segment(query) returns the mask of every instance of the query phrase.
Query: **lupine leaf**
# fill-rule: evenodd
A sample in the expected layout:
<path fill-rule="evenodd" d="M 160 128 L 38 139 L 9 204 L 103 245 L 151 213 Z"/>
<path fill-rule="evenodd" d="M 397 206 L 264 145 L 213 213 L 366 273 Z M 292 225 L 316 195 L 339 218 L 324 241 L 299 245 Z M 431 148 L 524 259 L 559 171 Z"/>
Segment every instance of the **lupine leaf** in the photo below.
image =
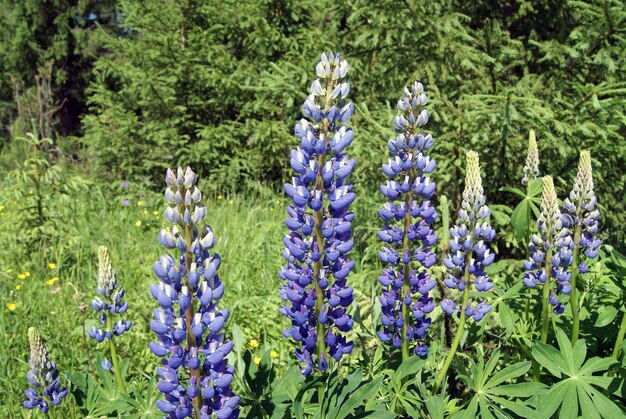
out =
<path fill-rule="evenodd" d="M 510 379 L 518 377 L 523 375 L 529 370 L 531 366 L 531 362 L 527 361 L 514 364 L 506 367 L 492 376 L 489 380 L 484 386 L 485 389 L 489 389 L 495 387 L 504 382 Z"/>
<path fill-rule="evenodd" d="M 383 378 L 380 375 L 379 377 L 370 382 L 365 384 L 349 395 L 348 399 L 342 404 L 338 412 L 331 417 L 338 419 L 342 419 L 346 417 L 358 406 L 366 399 L 373 396 L 378 389 Z"/>
<path fill-rule="evenodd" d="M 596 327 L 604 327 L 612 323 L 617 315 L 618 311 L 614 306 L 608 306 L 602 307 L 594 325 Z"/>
<path fill-rule="evenodd" d="M 560 352 L 551 346 L 538 341 L 533 344 L 532 353 L 533 357 L 544 367 L 549 370 L 552 375 L 560 379 L 562 373 L 566 371 L 566 366 Z"/>

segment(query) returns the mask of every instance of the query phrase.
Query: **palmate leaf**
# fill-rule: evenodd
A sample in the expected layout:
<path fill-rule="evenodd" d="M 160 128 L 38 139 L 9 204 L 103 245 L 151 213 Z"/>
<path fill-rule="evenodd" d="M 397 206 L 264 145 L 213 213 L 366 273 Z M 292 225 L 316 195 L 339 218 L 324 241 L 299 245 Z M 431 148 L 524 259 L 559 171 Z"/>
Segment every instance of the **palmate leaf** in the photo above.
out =
<path fill-rule="evenodd" d="M 482 356 L 477 364 L 470 359 L 469 375 L 460 374 L 459 378 L 466 384 L 473 394 L 472 398 L 465 409 L 452 416 L 454 418 L 506 418 L 518 416 L 529 418 L 547 418 L 542 411 L 538 411 L 531 408 L 522 400 L 533 396 L 545 390 L 545 385 L 533 382 L 510 383 L 527 373 L 531 366 L 531 362 L 521 362 L 509 365 L 500 370 L 496 370 L 500 359 L 500 351 L 496 350 L 486 364 Z"/>
<path fill-rule="evenodd" d="M 550 416 L 559 411 L 559 418 L 568 418 L 581 416 L 587 418 L 605 418 L 610 419 L 626 417 L 623 411 L 602 392 L 615 385 L 615 381 L 621 379 L 617 377 L 594 376 L 593 374 L 605 371 L 617 362 L 614 358 L 607 358 L 593 357 L 585 362 L 586 354 L 586 344 L 583 340 L 579 340 L 572 346 L 568 337 L 561 329 L 557 329 L 557 339 L 559 350 L 549 345 L 536 341 L 532 349 L 532 354 L 536 361 L 541 365 L 553 376 L 559 379 L 539 400 L 539 404 L 543 413 Z"/>

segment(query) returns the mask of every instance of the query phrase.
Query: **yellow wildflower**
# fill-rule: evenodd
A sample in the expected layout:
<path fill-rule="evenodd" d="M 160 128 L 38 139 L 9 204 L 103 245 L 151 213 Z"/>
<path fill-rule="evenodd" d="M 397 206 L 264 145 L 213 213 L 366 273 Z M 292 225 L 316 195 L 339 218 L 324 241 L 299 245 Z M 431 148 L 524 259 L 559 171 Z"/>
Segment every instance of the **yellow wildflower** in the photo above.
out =
<path fill-rule="evenodd" d="M 19 291 L 21 289 L 21 285 L 19 284 L 18 283 L 15 287 L 15 289 Z"/>
<path fill-rule="evenodd" d="M 229 199 L 229 205 L 233 205 L 234 203 L 235 202 L 231 199 L 230 201 Z"/>
<path fill-rule="evenodd" d="M 25 277 L 30 277 L 30 273 L 31 272 L 28 271 L 24 272 Z"/>
<path fill-rule="evenodd" d="M 253 362 L 258 366 L 260 364 L 261 358 L 257 356 L 254 356 Z"/>
<path fill-rule="evenodd" d="M 148 210 L 146 209 L 144 209 L 143 212 L 144 216 L 146 214 L 148 214 Z"/>
<path fill-rule="evenodd" d="M 259 344 L 259 341 L 256 339 L 251 339 L 248 343 L 248 344 L 250 347 L 250 348 L 254 349 L 258 348 Z"/>
<path fill-rule="evenodd" d="M 10 311 L 14 311 L 16 308 L 17 307 L 15 303 L 8 303 L 7 305 L 7 309 Z"/>
<path fill-rule="evenodd" d="M 137 220 L 139 221 L 136 221 L 135 225 L 137 226 L 135 227 L 140 227 L 142 225 L 142 221 L 141 220 Z"/>
<path fill-rule="evenodd" d="M 18 279 L 23 280 L 26 278 L 26 275 L 22 273 L 21 273 L 17 275 Z"/>
<path fill-rule="evenodd" d="M 158 216 L 159 214 L 159 212 L 155 210 L 155 211 L 152 212 L 153 215 Z"/>
<path fill-rule="evenodd" d="M 274 350 L 273 349 L 270 353 L 270 357 L 273 358 L 278 358 L 279 354 Z"/>
<path fill-rule="evenodd" d="M 56 268 L 56 264 L 51 262 L 52 263 L 48 263 L 48 268 L 51 269 L 51 270 Z"/>
<path fill-rule="evenodd" d="M 59 281 L 59 278 L 58 277 L 54 277 L 50 279 L 46 282 L 48 286 L 52 286 L 55 283 Z"/>
<path fill-rule="evenodd" d="M 136 205 L 138 206 L 142 206 L 143 204 L 143 202 L 141 201 L 137 201 Z"/>
<path fill-rule="evenodd" d="M 275 210 L 272 208 L 270 208 L 269 211 L 272 212 Z"/>
<path fill-rule="evenodd" d="M 217 200 L 222 200 L 223 198 L 223 196 L 222 195 L 218 195 L 217 198 Z"/>

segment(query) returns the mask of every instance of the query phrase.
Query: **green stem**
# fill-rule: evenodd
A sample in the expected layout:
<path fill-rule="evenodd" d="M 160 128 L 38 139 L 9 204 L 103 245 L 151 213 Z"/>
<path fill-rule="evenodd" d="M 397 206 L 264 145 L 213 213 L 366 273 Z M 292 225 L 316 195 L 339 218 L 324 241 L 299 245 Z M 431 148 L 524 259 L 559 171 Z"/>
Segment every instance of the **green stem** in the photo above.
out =
<path fill-rule="evenodd" d="M 578 271 L 578 261 L 580 244 L 581 228 L 579 223 L 576 227 L 574 237 L 574 244 L 573 259 L 571 271 L 571 282 L 570 304 L 572 312 L 572 330 L 571 341 L 572 345 L 576 343 L 579 335 L 579 305 L 576 282 Z"/>
<path fill-rule="evenodd" d="M 618 333 L 613 351 L 612 356 L 617 359 L 619 354 L 620 349 L 626 332 L 626 312 L 624 312 L 622 319 L 622 321 Z"/>
<path fill-rule="evenodd" d="M 551 233 L 546 242 L 550 244 L 550 247 L 548 248 L 544 266 L 544 270 L 546 277 L 543 287 L 542 300 L 542 326 L 540 340 L 542 343 L 546 343 L 548 334 L 549 324 L 549 312 L 550 304 L 549 300 L 550 294 L 550 279 L 552 264 L 551 260 L 552 258 L 552 252 Z M 536 359 L 533 364 L 533 373 L 535 380 L 539 381 L 540 366 Z M 551 231 L 552 226 L 548 224 L 548 231 Z"/>
<path fill-rule="evenodd" d="M 447 372 L 454 357 L 464 331 L 466 320 L 466 315 L 465 310 L 468 300 L 470 284 L 468 271 L 469 261 L 471 254 L 467 254 L 465 266 L 464 277 L 466 281 L 465 288 L 463 292 L 462 304 L 460 308 L 460 319 L 456 333 L 449 352 L 448 353 L 443 366 L 438 376 L 433 388 L 433 393 L 437 393 L 442 383 L 446 376 Z"/>
<path fill-rule="evenodd" d="M 113 365 L 115 378 L 116 378 L 118 385 L 122 393 L 126 393 L 126 389 L 124 381 L 121 374 L 121 370 L 119 366 L 119 362 L 116 349 L 112 339 L 108 339 L 111 360 Z M 107 327 L 109 331 L 113 330 L 112 326 L 111 317 L 109 314 L 107 317 Z"/>

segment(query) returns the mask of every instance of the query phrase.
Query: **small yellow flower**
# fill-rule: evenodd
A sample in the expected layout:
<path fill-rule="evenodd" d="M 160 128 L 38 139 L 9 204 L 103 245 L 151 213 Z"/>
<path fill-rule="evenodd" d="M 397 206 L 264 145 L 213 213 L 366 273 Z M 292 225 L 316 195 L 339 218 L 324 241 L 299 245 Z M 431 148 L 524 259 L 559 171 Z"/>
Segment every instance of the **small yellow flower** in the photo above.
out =
<path fill-rule="evenodd" d="M 142 221 L 141 220 L 137 220 L 139 221 L 136 221 L 135 225 L 137 226 L 135 227 L 140 227 L 142 225 Z"/>
<path fill-rule="evenodd" d="M 26 278 L 26 275 L 22 273 L 17 275 L 18 279 L 23 280 Z"/>
<path fill-rule="evenodd" d="M 56 264 L 51 262 L 52 263 L 48 263 L 48 268 L 52 270 L 56 268 Z"/>
<path fill-rule="evenodd" d="M 148 214 L 148 210 L 146 209 L 144 209 L 143 212 L 144 216 L 146 214 Z"/>
<path fill-rule="evenodd" d="M 12 273 L 14 271 L 10 268 L 9 268 L 4 272 L 8 273 Z"/>
<path fill-rule="evenodd" d="M 142 206 L 143 204 L 143 202 L 141 201 L 137 201 L 136 205 L 138 206 Z"/>
<path fill-rule="evenodd" d="M 272 212 L 275 210 L 272 208 L 270 208 L 269 211 Z"/>
<path fill-rule="evenodd" d="M 153 215 L 158 216 L 159 214 L 159 212 L 155 210 L 155 211 L 152 212 Z"/>
<path fill-rule="evenodd" d="M 259 341 L 256 339 L 251 339 L 248 343 L 248 344 L 250 347 L 250 348 L 254 349 L 258 348 L 259 344 Z"/>
<path fill-rule="evenodd" d="M 273 358 L 278 358 L 279 354 L 274 350 L 273 349 L 270 353 L 270 357 Z"/>
<path fill-rule="evenodd" d="M 222 195 L 218 195 L 217 198 L 217 200 L 222 200 L 223 198 L 223 196 Z"/>
<path fill-rule="evenodd" d="M 52 286 L 55 283 L 59 281 L 59 278 L 58 277 L 54 277 L 50 279 L 46 282 L 48 286 Z"/>
<path fill-rule="evenodd" d="M 253 362 L 258 366 L 260 364 L 261 358 L 257 356 L 254 356 Z"/>
<path fill-rule="evenodd" d="M 234 203 L 235 202 L 231 199 L 231 201 L 230 199 L 228 203 L 230 204 L 228 205 L 233 205 Z"/>
<path fill-rule="evenodd" d="M 19 291 L 21 289 L 21 285 L 19 284 L 18 283 L 15 287 L 15 289 Z"/>
<path fill-rule="evenodd" d="M 15 303 L 8 303 L 7 305 L 7 309 L 10 311 L 14 311 L 16 308 L 17 307 Z"/>
<path fill-rule="evenodd" d="M 30 273 L 31 272 L 28 271 L 24 272 L 25 277 L 30 277 Z"/>

